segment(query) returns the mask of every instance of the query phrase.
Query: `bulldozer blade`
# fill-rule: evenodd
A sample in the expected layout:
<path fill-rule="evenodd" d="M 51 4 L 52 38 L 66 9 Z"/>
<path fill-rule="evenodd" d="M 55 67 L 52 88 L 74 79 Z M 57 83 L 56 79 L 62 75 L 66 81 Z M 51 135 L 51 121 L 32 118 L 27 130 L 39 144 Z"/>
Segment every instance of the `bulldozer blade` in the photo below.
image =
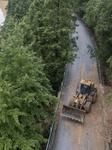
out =
<path fill-rule="evenodd" d="M 63 105 L 62 112 L 62 114 L 61 115 L 65 117 L 82 123 L 84 122 L 85 114 L 86 112 L 83 110 L 77 109 L 77 108 L 65 105 Z"/>

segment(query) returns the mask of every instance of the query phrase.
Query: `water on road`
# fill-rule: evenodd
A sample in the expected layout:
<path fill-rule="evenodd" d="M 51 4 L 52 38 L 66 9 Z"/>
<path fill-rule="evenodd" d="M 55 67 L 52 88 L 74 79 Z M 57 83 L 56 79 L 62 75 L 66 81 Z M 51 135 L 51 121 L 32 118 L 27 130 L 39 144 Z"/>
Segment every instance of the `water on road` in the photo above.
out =
<path fill-rule="evenodd" d="M 76 29 L 76 33 L 72 36 L 78 36 L 77 44 L 78 48 L 77 57 L 73 63 L 68 65 L 67 72 L 66 86 L 64 88 L 63 95 L 64 93 L 63 100 L 63 104 L 64 104 L 68 105 L 70 100 L 75 93 L 77 85 L 77 84 L 82 78 L 84 79 L 88 79 L 93 80 L 96 84 L 98 91 L 98 99 L 96 103 L 92 105 L 90 113 L 86 115 L 85 119 L 83 124 L 72 121 L 61 116 L 60 117 L 58 127 L 56 134 L 53 150 L 105 150 L 105 144 L 103 139 L 102 130 L 102 109 L 100 95 L 101 91 L 100 90 L 100 85 L 98 75 L 97 64 L 95 58 L 91 58 L 90 54 L 88 50 L 88 45 L 92 48 L 96 47 L 87 29 L 82 22 L 78 20 L 77 23 L 78 25 Z"/>

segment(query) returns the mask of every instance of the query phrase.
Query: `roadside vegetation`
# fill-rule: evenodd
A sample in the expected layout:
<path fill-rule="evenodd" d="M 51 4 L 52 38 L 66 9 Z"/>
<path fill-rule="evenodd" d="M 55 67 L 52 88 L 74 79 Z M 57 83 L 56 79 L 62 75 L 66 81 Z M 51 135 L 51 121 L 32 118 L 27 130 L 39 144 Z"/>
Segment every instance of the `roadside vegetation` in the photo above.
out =
<path fill-rule="evenodd" d="M 77 1 L 76 13 L 77 13 L 81 16 L 85 23 L 91 30 L 93 32 L 97 42 L 98 46 L 98 47 L 95 52 L 95 56 L 102 61 L 105 65 L 105 72 L 107 72 L 106 74 L 110 83 L 112 82 L 112 49 L 111 51 L 112 43 L 112 23 L 112 16 L 111 18 L 112 11 L 111 6 L 112 8 L 112 1 L 110 0 L 83 0 L 83 1 L 81 4 L 80 1 Z"/>
<path fill-rule="evenodd" d="M 107 141 L 112 145 L 112 110 L 111 112 L 112 106 L 112 8 L 112 1 L 110 0 L 82 0 L 84 1 L 77 0 L 73 0 L 75 1 L 73 6 L 76 13 L 82 18 L 85 23 L 93 33 L 97 43 L 98 47 L 95 51 L 95 53 L 94 55 L 100 60 L 103 73 L 105 80 L 108 85 L 106 89 L 107 92 L 107 89 L 109 94 L 108 95 L 106 91 L 107 98 L 106 96 L 105 98 L 108 102 L 109 107 L 106 108 L 109 109 L 105 111 L 108 112 L 107 118 L 107 122 L 105 126 L 105 136 Z M 112 148 L 110 145 L 111 148 L 110 149 Z M 108 87 L 109 86 L 111 87 Z"/>
<path fill-rule="evenodd" d="M 75 31 L 75 19 L 73 15 L 73 11 L 71 8 L 71 2 L 67 2 L 66 0 L 61 1 L 51 0 L 26 0 L 28 1 L 20 0 L 9 0 L 7 8 L 7 16 L 4 25 L 0 31 L 0 115 L 0 149 L 7 150 L 43 150 L 48 137 L 48 131 L 53 119 L 55 107 L 57 100 L 57 93 L 59 90 L 65 68 L 66 63 L 72 61 L 75 56 L 73 55 L 75 40 L 71 37 L 71 33 Z"/>

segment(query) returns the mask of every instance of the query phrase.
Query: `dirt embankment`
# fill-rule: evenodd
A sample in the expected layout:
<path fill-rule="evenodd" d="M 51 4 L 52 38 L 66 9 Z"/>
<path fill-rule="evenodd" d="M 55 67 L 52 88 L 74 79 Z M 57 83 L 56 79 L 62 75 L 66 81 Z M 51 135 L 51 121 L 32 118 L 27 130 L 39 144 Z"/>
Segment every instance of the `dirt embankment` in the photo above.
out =
<path fill-rule="evenodd" d="M 104 135 L 105 139 L 108 143 L 109 145 L 109 150 L 112 150 L 112 93 L 111 95 L 112 91 L 112 87 L 106 86 L 104 86 L 104 94 L 103 95 L 105 107 L 104 108 L 105 115 L 104 124 Z"/>

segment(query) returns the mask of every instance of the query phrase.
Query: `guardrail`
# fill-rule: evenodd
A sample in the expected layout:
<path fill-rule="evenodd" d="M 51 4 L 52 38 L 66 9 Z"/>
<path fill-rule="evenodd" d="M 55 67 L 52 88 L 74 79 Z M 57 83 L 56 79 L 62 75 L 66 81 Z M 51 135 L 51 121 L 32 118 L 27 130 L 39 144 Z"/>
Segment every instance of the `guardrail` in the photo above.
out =
<path fill-rule="evenodd" d="M 58 95 L 58 101 L 55 111 L 54 120 L 50 129 L 48 141 L 46 146 L 46 150 L 53 150 L 53 146 L 56 134 L 57 129 L 58 127 L 60 115 L 60 112 L 61 108 L 60 108 L 62 100 L 63 100 L 63 92 L 64 88 L 66 85 L 66 83 L 68 71 L 67 70 L 68 66 L 66 63 L 65 70 L 63 77 L 63 81 L 61 82 L 61 86 L 60 91 Z"/>
<path fill-rule="evenodd" d="M 50 131 L 49 138 L 46 146 L 46 150 L 48 150 L 51 138 L 52 133 L 54 126 L 54 121 L 50 129 Z"/>

